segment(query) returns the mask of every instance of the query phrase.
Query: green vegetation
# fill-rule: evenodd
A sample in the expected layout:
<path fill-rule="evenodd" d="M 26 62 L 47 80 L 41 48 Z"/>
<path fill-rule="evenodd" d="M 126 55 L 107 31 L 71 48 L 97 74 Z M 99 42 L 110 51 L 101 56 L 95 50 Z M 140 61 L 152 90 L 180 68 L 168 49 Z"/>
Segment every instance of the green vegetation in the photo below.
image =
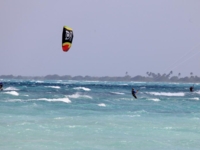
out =
<path fill-rule="evenodd" d="M 60 76 L 55 74 L 56 75 L 49 75 L 41 77 L 39 76 L 29 77 L 31 76 L 20 76 L 6 75 L 2 75 L 1 74 L 0 79 L 25 79 L 44 80 L 78 80 L 97 81 L 130 81 L 149 82 L 188 82 L 195 82 L 193 83 L 199 82 L 200 84 L 200 77 L 196 76 L 195 77 L 191 71 L 190 76 L 191 77 L 181 77 L 181 73 L 180 73 L 176 76 L 174 75 L 173 77 L 173 73 L 171 70 L 170 73 L 161 75 L 160 73 L 154 74 L 156 73 L 149 72 L 145 73 L 148 75 L 144 76 L 138 75 L 134 77 L 129 76 L 127 72 L 126 72 L 125 76 L 121 77 L 111 77 L 107 76 L 101 77 L 83 76 L 75 76 L 73 77 L 69 75 Z"/>

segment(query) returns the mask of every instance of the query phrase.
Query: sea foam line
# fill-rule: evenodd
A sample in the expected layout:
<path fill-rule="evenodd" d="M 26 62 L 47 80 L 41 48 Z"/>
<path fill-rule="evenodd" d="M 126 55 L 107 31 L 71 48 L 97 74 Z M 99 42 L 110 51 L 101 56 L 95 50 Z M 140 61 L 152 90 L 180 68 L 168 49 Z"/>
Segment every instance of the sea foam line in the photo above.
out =
<path fill-rule="evenodd" d="M 46 87 L 55 88 L 56 89 L 60 89 L 60 86 L 44 86 Z"/>
<path fill-rule="evenodd" d="M 148 99 L 156 102 L 160 101 L 160 99 L 154 98 L 150 99 Z"/>
<path fill-rule="evenodd" d="M 119 95 L 124 95 L 126 93 L 115 92 L 111 92 L 111 93 Z"/>
<path fill-rule="evenodd" d="M 3 90 L 5 91 L 15 91 L 20 90 L 14 87 L 8 87 Z"/>
<path fill-rule="evenodd" d="M 87 95 L 81 95 L 78 93 L 74 93 L 76 94 L 68 95 L 67 97 L 76 99 L 80 98 L 84 98 L 93 99 L 91 96 Z"/>
<path fill-rule="evenodd" d="M 191 98 L 189 99 L 195 100 L 199 100 L 199 98 L 197 97 L 193 97 L 195 98 Z"/>
<path fill-rule="evenodd" d="M 71 102 L 67 97 L 65 98 L 51 99 L 44 98 L 36 99 L 42 101 L 55 102 L 61 102 L 59 101 L 67 103 L 71 103 Z"/>
<path fill-rule="evenodd" d="M 184 96 L 186 95 L 182 92 L 177 93 L 163 92 L 149 92 L 149 94 L 159 96 Z"/>
<path fill-rule="evenodd" d="M 196 91 L 195 93 L 200 94 L 200 91 Z"/>
<path fill-rule="evenodd" d="M 97 105 L 101 107 L 105 107 L 107 106 L 103 103 L 99 103 L 101 104 L 99 104 Z"/>
<path fill-rule="evenodd" d="M 91 91 L 91 89 L 84 87 L 76 87 L 72 89 L 78 90 Z"/>
<path fill-rule="evenodd" d="M 19 96 L 19 93 L 15 91 L 7 91 L 9 92 L 4 92 L 4 93 L 16 96 Z"/>

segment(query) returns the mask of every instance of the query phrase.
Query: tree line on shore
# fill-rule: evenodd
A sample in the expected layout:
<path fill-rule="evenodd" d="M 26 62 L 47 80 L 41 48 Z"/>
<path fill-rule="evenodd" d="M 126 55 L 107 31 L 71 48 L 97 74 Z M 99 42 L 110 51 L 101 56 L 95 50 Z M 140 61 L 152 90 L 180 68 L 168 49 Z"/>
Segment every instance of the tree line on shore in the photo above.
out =
<path fill-rule="evenodd" d="M 84 76 L 78 75 L 80 76 L 74 76 L 66 75 L 60 76 L 56 74 L 52 75 L 40 76 L 22 76 L 4 75 L 0 75 L 0 79 L 23 79 L 46 80 L 77 80 L 84 81 L 82 80 L 93 81 L 128 81 L 147 82 L 196 82 L 200 82 L 200 77 L 196 76 L 194 76 L 192 72 L 191 72 L 189 77 L 181 77 L 181 73 L 180 73 L 176 76 L 177 75 L 173 75 L 173 71 L 171 71 L 167 74 L 162 74 L 162 75 L 159 73 L 146 72 L 147 75 L 145 76 L 138 75 L 134 77 L 132 77 L 126 72 L 125 76 L 119 77 L 115 77 L 105 76 L 101 77 L 89 76 Z"/>

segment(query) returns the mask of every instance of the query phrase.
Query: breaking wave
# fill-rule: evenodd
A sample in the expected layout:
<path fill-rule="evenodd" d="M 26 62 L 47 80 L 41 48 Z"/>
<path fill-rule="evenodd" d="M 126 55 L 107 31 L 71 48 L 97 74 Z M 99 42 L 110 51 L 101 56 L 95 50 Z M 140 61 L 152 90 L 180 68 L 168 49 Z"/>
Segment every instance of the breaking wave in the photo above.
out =
<path fill-rule="evenodd" d="M 41 98 L 36 100 L 44 101 L 53 102 L 58 102 L 71 103 L 71 101 L 66 97 L 64 98 L 59 98 L 55 99 Z"/>
<path fill-rule="evenodd" d="M 73 89 L 78 90 L 82 90 L 87 91 L 91 91 L 91 89 L 84 87 L 77 87 Z"/>
<path fill-rule="evenodd" d="M 165 92 L 149 92 L 149 94 L 159 96 L 184 96 L 186 95 L 182 92 L 175 93 Z"/>

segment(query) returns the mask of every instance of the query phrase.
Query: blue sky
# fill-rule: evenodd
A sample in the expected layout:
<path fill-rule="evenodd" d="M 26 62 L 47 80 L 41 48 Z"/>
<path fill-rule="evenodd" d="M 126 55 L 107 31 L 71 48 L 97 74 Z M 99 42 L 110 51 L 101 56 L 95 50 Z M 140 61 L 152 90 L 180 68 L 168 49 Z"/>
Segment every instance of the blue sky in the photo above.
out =
<path fill-rule="evenodd" d="M 60 0 L 55 1 L 51 0 L 20 0 L 16 1 L 10 0 L 0 0 L 0 54 L 1 58 L 0 69 L 0 75 L 5 75 L 44 76 L 49 74 L 68 75 L 77 76 L 75 75 L 106 76 L 124 76 L 127 71 L 130 76 L 142 75 L 146 75 L 146 72 L 162 73 L 168 73 L 172 70 L 175 76 L 180 72 L 184 76 L 188 76 L 192 71 L 194 75 L 200 76 L 200 16 L 200 0 L 153 0 L 149 1 L 145 0 L 72 0 L 74 1 Z M 67 53 L 62 52 L 61 42 L 62 30 L 64 24 L 74 29 L 74 37 L 72 47 Z"/>

